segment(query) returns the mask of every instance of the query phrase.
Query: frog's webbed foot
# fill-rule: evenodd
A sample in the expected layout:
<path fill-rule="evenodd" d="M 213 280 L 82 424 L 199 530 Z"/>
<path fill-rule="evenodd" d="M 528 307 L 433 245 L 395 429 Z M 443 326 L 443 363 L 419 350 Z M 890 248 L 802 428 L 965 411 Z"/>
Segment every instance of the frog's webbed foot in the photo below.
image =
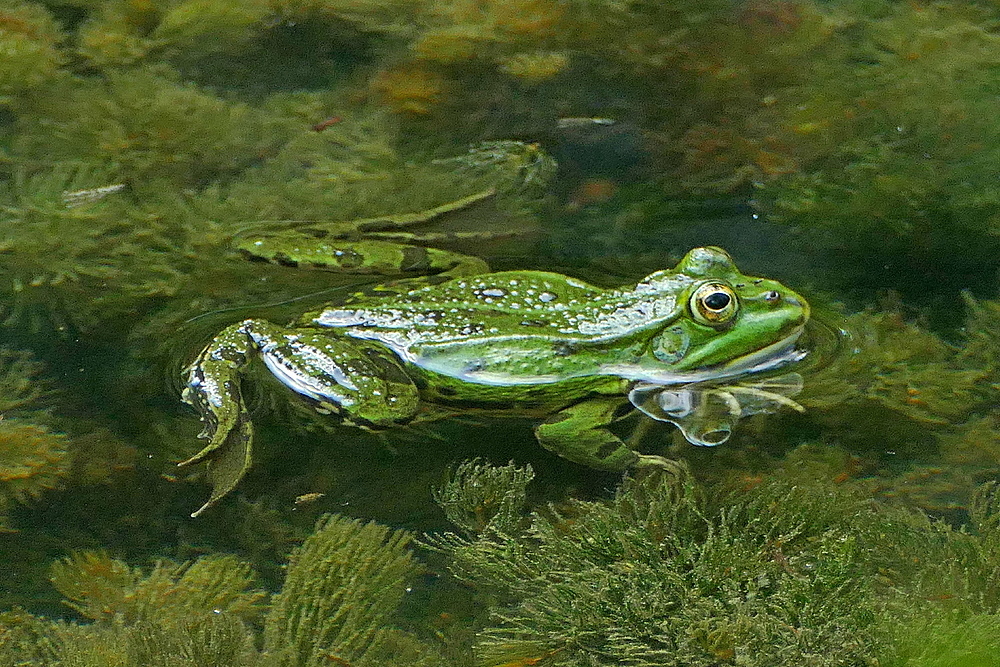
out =
<path fill-rule="evenodd" d="M 213 489 L 209 500 L 191 516 L 196 517 L 213 505 L 232 490 L 249 469 L 251 462 L 253 427 L 244 404 L 239 385 L 239 374 L 248 361 L 251 345 L 244 329 L 246 322 L 224 329 L 187 369 L 188 381 L 181 398 L 197 409 L 205 426 L 199 437 L 209 440 L 208 444 L 195 455 L 179 464 L 184 467 L 208 460 L 208 476 Z"/>
<path fill-rule="evenodd" d="M 244 412 L 239 415 L 231 428 L 225 432 L 225 437 L 219 439 L 213 438 L 211 443 L 198 454 L 177 465 L 186 466 L 209 459 L 207 474 L 212 490 L 209 499 L 197 510 L 191 514 L 192 519 L 197 517 L 233 490 L 249 469 L 252 463 L 252 448 L 253 426 L 248 416 Z"/>

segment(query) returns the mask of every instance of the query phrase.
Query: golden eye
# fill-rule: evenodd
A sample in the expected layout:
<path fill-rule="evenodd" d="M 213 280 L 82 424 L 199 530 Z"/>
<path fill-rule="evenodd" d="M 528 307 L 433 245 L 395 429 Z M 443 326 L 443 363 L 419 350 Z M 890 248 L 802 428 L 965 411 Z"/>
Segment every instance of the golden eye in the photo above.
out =
<path fill-rule="evenodd" d="M 738 310 L 738 302 L 736 294 L 729 285 L 722 283 L 705 283 L 695 290 L 690 299 L 690 309 L 695 320 L 702 324 L 715 325 L 727 323 L 734 318 Z"/>

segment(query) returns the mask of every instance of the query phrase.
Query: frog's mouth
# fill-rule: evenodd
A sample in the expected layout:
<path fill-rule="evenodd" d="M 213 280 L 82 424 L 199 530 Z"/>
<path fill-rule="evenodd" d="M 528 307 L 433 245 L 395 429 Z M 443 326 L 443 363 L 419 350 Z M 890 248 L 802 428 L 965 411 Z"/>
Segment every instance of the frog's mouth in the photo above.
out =
<path fill-rule="evenodd" d="M 778 369 L 800 360 L 806 356 L 807 352 L 794 346 L 804 330 L 803 325 L 793 330 L 788 336 L 765 347 L 721 364 L 691 371 L 677 372 L 651 366 L 628 364 L 610 364 L 601 366 L 599 373 L 661 385 L 672 385 L 714 381 L 739 377 Z"/>

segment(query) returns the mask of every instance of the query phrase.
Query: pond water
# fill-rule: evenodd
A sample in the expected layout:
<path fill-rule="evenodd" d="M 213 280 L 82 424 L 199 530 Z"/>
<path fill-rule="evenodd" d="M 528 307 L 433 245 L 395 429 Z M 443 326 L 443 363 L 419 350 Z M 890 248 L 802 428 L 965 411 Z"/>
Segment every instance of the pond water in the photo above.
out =
<path fill-rule="evenodd" d="M 849 666 L 995 665 L 1000 654 L 1000 299 L 999 7 L 987 2 L 524 0 L 49 0 L 0 4 L 0 454 L 0 665 L 106 665 Z M 743 375 L 722 370 L 764 347 L 789 363 Z M 723 262 L 678 265 L 693 247 L 723 247 L 740 271 Z"/>

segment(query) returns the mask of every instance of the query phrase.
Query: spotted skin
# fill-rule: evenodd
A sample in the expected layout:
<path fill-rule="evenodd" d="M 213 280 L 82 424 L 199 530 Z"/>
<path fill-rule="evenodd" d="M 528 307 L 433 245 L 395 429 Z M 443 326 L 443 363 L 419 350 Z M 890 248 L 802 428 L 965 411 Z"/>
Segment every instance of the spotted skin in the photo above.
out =
<path fill-rule="evenodd" d="M 603 289 L 560 274 L 537 271 L 512 271 L 459 276 L 436 284 L 397 285 L 357 294 L 344 302 L 307 313 L 286 328 L 261 320 L 247 320 L 223 330 L 188 368 L 188 385 L 183 398 L 201 412 L 208 445 L 188 462 L 205 461 L 227 472 L 213 477 L 213 495 L 199 513 L 229 492 L 250 464 L 252 435 L 239 387 L 246 367 L 258 359 L 280 381 L 312 403 L 317 410 L 360 428 L 379 429 L 467 410 L 537 418 L 536 436 L 542 445 L 575 462 L 605 470 L 620 470 L 658 458 L 637 455 L 607 428 L 628 401 L 632 386 L 671 386 L 738 376 L 788 352 L 809 317 L 809 306 L 802 297 L 773 280 L 743 276 L 723 249 L 709 247 L 692 249 L 673 270 L 659 271 L 628 287 Z"/>

